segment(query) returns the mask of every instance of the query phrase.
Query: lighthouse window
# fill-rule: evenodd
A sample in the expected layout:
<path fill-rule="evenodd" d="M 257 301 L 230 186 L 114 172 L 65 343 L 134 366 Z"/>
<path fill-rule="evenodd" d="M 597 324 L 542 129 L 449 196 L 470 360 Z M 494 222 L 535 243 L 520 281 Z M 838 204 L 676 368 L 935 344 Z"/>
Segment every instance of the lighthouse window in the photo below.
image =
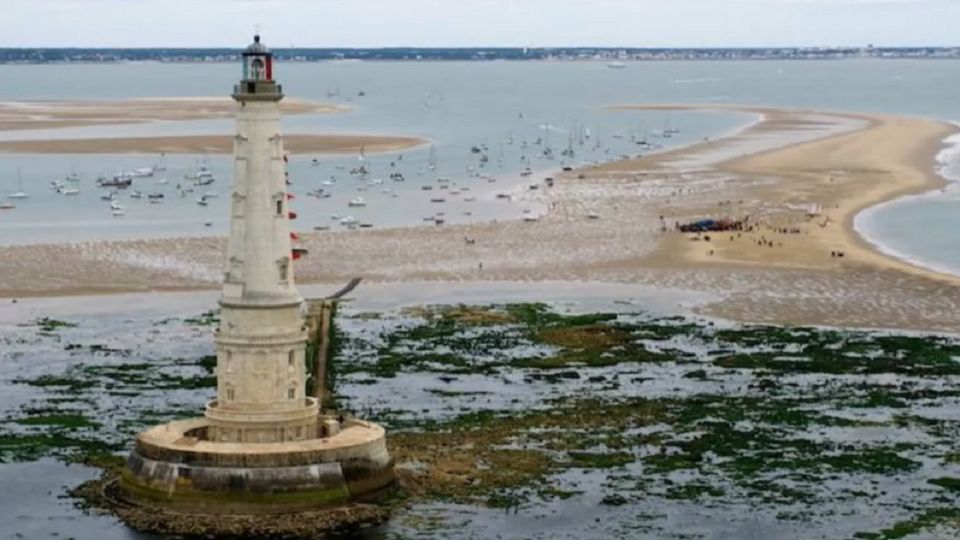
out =
<path fill-rule="evenodd" d="M 295 352 L 293 351 L 289 351 L 288 356 L 288 366 L 289 368 L 293 368 L 295 363 Z"/>
<path fill-rule="evenodd" d="M 233 401 L 235 398 L 235 392 L 233 388 L 232 387 L 228 387 L 226 391 L 226 396 L 228 401 Z"/>
<path fill-rule="evenodd" d="M 277 200 L 276 203 L 276 210 L 277 216 L 282 216 L 283 212 L 283 201 L 281 200 Z"/>
<path fill-rule="evenodd" d="M 295 388 L 291 386 L 288 390 L 288 399 L 292 400 L 295 399 L 295 392 L 296 394 Z"/>
<path fill-rule="evenodd" d="M 256 80 L 260 80 L 264 79 L 264 63 L 262 59 L 258 58 L 254 58 L 251 63 L 251 69 L 252 79 Z"/>

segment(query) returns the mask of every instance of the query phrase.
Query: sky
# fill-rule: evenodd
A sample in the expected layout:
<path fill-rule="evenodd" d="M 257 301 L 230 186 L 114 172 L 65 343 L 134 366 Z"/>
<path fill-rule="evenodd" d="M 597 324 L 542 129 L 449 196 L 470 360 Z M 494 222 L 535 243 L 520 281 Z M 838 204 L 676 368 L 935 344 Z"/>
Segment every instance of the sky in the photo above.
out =
<path fill-rule="evenodd" d="M 259 27 L 265 43 L 274 47 L 505 46 L 721 47 L 742 46 L 863 46 L 960 45 L 960 0 L 0 0 L 0 47 L 240 47 L 249 42 L 254 29 Z"/>

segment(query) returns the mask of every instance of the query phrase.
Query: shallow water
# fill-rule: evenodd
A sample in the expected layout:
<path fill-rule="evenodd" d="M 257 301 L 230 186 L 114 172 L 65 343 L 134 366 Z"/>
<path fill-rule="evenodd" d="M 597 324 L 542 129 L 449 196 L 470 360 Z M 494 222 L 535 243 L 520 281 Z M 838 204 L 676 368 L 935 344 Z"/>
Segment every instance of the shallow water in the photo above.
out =
<path fill-rule="evenodd" d="M 603 142 L 598 152 L 575 136 L 573 164 L 638 152 L 630 136 L 673 126 L 682 130 L 674 139 L 652 139 L 661 144 L 677 145 L 720 135 L 750 120 L 741 115 L 718 114 L 614 112 L 603 107 L 621 103 L 719 102 L 906 114 L 958 121 L 952 89 L 960 85 L 960 72 L 953 61 L 854 60 L 838 62 L 687 62 L 636 63 L 623 70 L 610 70 L 594 62 L 462 62 L 440 63 L 333 62 L 281 65 L 279 75 L 289 95 L 357 107 L 347 114 L 287 117 L 286 132 L 410 134 L 434 141 L 439 169 L 419 175 L 430 152 L 425 148 L 403 152 L 406 183 L 390 182 L 387 177 L 399 153 L 369 157 L 375 172 L 369 177 L 385 183 L 364 186 L 337 166 L 352 167 L 357 157 L 320 158 L 321 166 L 310 166 L 310 156 L 295 158 L 291 166 L 302 230 L 324 225 L 339 228 L 338 219 L 350 215 L 378 226 L 421 224 L 441 211 L 448 223 L 519 217 L 525 209 L 539 213 L 539 207 L 495 199 L 495 193 L 516 189 L 552 173 L 565 160 L 536 158 L 535 138 L 548 138 L 557 155 L 569 143 L 569 135 L 590 128 L 593 142 Z M 128 215 L 114 219 L 92 184 L 94 176 L 153 164 L 157 156 L 1 155 L 0 160 L 0 193 L 16 190 L 18 167 L 33 196 L 12 213 L 0 214 L 0 244 L 223 233 L 226 226 L 223 196 L 200 208 L 195 202 L 206 189 L 155 206 L 120 195 Z M 233 65 L 129 63 L 110 65 L 0 66 L 0 100 L 95 99 L 225 95 L 240 71 Z M 905 257 L 955 272 L 960 264 L 951 240 L 957 227 L 954 194 L 885 206 L 860 221 L 861 229 L 872 240 Z M 230 121 L 210 121 L 72 129 L 64 132 L 80 136 L 230 133 Z M 431 192 L 420 191 L 420 185 L 433 183 L 442 175 L 475 192 L 477 201 L 464 203 L 467 191 L 440 204 L 428 202 Z M 203 156 L 170 156 L 166 187 L 144 180 L 140 191 L 166 190 L 169 198 L 178 179 Z M 75 169 L 83 174 L 82 193 L 75 198 L 53 195 L 46 185 Z M 490 164 L 474 173 L 493 175 L 499 182 L 492 184 L 471 176 L 466 166 L 479 166 L 469 147 L 487 144 Z M 211 157 L 218 180 L 211 188 L 221 195 L 228 190 L 229 161 L 223 157 Z M 302 195 L 333 175 L 338 179 L 331 198 L 319 200 Z M 521 180 L 518 176 L 525 153 L 537 175 Z M 366 208 L 347 208 L 347 202 L 360 194 L 370 201 Z M 956 152 L 944 155 L 948 172 L 959 167 Z M 498 165 L 500 142 L 513 137 L 515 145 L 505 144 L 503 166 Z M 48 132 L 5 134 L 1 137 L 47 137 Z M 517 146 L 522 139 L 531 145 L 525 152 Z M 339 96 L 327 96 L 339 86 Z"/>

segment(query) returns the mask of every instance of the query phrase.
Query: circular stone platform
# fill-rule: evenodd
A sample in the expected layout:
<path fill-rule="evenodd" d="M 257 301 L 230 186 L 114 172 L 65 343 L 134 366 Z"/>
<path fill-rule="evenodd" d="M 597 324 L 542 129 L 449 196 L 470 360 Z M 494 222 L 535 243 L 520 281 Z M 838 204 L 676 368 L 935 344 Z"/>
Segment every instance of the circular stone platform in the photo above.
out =
<path fill-rule="evenodd" d="M 152 428 L 139 434 L 120 480 L 119 495 L 132 504 L 192 513 L 219 514 L 278 514 L 329 508 L 374 498 L 394 484 L 393 463 L 387 450 L 384 429 L 379 425 L 355 419 L 340 421 L 332 416 L 320 415 L 318 438 L 301 441 L 274 443 L 223 443 L 206 440 L 206 433 L 212 422 L 206 418 L 177 421 Z"/>

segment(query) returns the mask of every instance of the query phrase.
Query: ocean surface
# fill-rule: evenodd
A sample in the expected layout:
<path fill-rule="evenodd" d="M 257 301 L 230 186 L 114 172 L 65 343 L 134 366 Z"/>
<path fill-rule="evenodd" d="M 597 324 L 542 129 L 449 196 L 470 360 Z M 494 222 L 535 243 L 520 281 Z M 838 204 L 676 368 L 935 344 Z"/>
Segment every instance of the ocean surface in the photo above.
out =
<path fill-rule="evenodd" d="M 496 62 L 404 63 L 348 61 L 280 64 L 277 75 L 289 97 L 350 105 L 352 110 L 343 114 L 290 116 L 284 119 L 285 133 L 388 134 L 420 136 L 431 143 L 415 149 L 366 156 L 372 174 L 361 178 L 348 173 L 358 162 L 359 156 L 294 156 L 290 166 L 299 229 L 344 228 L 339 222 L 348 216 L 377 227 L 477 221 L 514 218 L 545 211 L 497 197 L 539 182 L 562 167 L 605 161 L 723 136 L 752 120 L 749 116 L 730 113 L 613 112 L 607 106 L 628 103 L 732 103 L 902 114 L 960 121 L 955 89 L 960 86 L 960 63 L 953 61 L 869 60 L 840 61 L 631 63 L 616 71 L 596 62 Z M 17 210 L 0 213 L 0 244 L 215 234 L 225 232 L 231 163 L 228 156 L 166 156 L 167 170 L 137 181 L 132 189 L 117 193 L 124 216 L 115 216 L 94 182 L 95 177 L 153 165 L 161 158 L 155 155 L 51 155 L 0 154 L 0 194 L 26 190 L 32 197 L 16 201 Z M 240 74 L 238 65 L 128 63 L 105 65 L 0 65 L 0 100 L 118 99 L 140 97 L 181 97 L 226 95 Z M 944 191 L 897 201 L 868 210 L 857 218 L 857 227 L 868 240 L 888 252 L 924 265 L 960 274 L 960 255 L 954 233 L 960 226 L 960 190 L 952 186 Z M 41 131 L 0 133 L 0 139 L 231 133 L 230 119 Z M 181 194 L 176 186 L 189 187 L 183 176 L 207 162 L 218 178 L 215 183 Z M 74 171 L 81 175 L 78 196 L 59 195 L 48 185 Z M 960 153 L 950 147 L 942 153 L 940 166 L 947 178 L 960 178 Z M 149 204 L 147 194 L 164 193 L 164 204 Z M 680 130 L 668 139 L 659 134 L 667 128 Z M 307 196 L 319 188 L 330 198 Z M 389 179 L 395 172 L 403 173 L 403 183 Z M 367 206 L 348 206 L 359 196 Z M 652 142 L 655 148 L 640 147 L 641 140 Z M 528 166 L 532 176 L 520 176 Z M 130 197 L 135 189 L 143 199 Z"/>

